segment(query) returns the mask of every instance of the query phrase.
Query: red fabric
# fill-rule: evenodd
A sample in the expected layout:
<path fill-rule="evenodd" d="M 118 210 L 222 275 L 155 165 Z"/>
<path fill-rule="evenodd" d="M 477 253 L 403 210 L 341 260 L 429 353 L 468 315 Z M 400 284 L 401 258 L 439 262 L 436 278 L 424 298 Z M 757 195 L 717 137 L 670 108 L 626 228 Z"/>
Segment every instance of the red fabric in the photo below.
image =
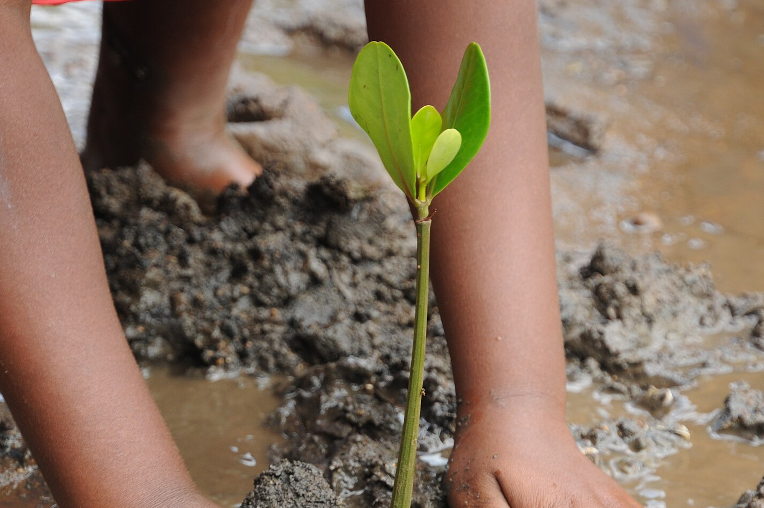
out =
<path fill-rule="evenodd" d="M 83 1 L 81 0 L 33 0 L 32 2 L 33 4 L 46 5 L 56 5 L 77 1 Z M 103 0 L 106 1 L 125 1 L 123 0 Z"/>

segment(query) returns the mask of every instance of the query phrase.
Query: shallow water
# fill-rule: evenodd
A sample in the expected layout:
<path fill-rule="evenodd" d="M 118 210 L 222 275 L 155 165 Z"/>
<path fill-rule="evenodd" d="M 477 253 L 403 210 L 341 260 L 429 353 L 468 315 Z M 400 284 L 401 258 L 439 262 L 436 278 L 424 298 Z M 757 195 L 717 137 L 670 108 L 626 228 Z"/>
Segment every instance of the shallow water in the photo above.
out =
<path fill-rule="evenodd" d="M 269 446 L 281 440 L 280 435 L 265 428 L 262 424 L 267 415 L 277 407 L 278 401 L 272 394 L 267 381 L 243 377 L 210 381 L 201 376 L 186 375 L 183 370 L 164 367 L 151 367 L 144 369 L 149 387 L 194 479 L 203 493 L 224 507 L 237 506 L 251 488 L 254 476 L 267 467 Z"/>
<path fill-rule="evenodd" d="M 702 118 L 703 126 L 695 129 L 695 135 L 678 137 L 676 151 L 681 158 L 677 163 L 658 164 L 640 180 L 640 189 L 646 198 L 644 204 L 664 218 L 666 227 L 653 244 L 675 260 L 710 261 L 720 287 L 727 290 L 764 290 L 764 150 L 764 63 L 764 5 L 759 2 L 740 2 L 741 8 L 709 23 L 701 23 L 679 11 L 671 12 L 670 19 L 679 28 L 669 40 L 674 58 L 657 64 L 654 79 L 645 83 L 640 93 L 654 100 L 670 104 L 678 116 Z M 669 136 L 671 131 L 657 124 L 655 136 Z"/>
<path fill-rule="evenodd" d="M 691 446 L 663 459 L 655 474 L 629 481 L 621 480 L 623 485 L 643 503 L 652 500 L 654 508 L 665 506 L 673 508 L 687 506 L 725 508 L 732 506 L 743 492 L 754 487 L 764 474 L 764 446 L 753 446 L 738 439 L 719 439 L 712 437 L 707 425 L 709 420 L 721 406 L 729 391 L 729 384 L 735 381 L 747 381 L 754 389 L 764 389 L 764 376 L 759 372 L 736 372 L 728 374 L 700 377 L 697 386 L 682 393 L 689 399 L 690 405 L 675 416 L 669 416 L 669 421 L 679 421 L 689 429 L 691 436 Z M 637 417 L 648 414 L 633 407 L 616 398 L 596 397 L 599 401 L 596 411 L 592 410 L 593 389 L 568 393 L 568 418 L 571 423 L 582 425 L 598 424 L 604 418 Z"/>
<path fill-rule="evenodd" d="M 582 222 L 558 216 L 558 239 L 575 246 L 603 237 L 623 246 L 630 252 L 659 250 L 678 262 L 710 262 L 720 288 L 726 291 L 764 291 L 764 108 L 764 4 L 755 0 L 742 0 L 701 6 L 692 2 L 654 2 L 660 13 L 644 32 L 656 40 L 649 51 L 625 50 L 622 59 L 642 68 L 639 78 L 628 79 L 621 70 L 603 69 L 604 64 L 585 53 L 549 52 L 546 67 L 566 65 L 575 70 L 564 72 L 574 90 L 583 80 L 589 87 L 577 103 L 606 122 L 610 145 L 618 151 L 620 142 L 637 151 L 622 158 L 622 169 L 603 156 L 598 178 L 605 182 L 615 173 L 624 170 L 630 185 L 606 213 L 588 213 Z M 630 219 L 644 211 L 663 224 L 654 231 L 630 227 Z M 548 79 L 557 93 L 567 85 L 556 75 Z M 577 185 L 574 167 L 565 178 L 570 188 Z M 593 209 L 602 196 L 582 197 L 591 200 Z M 615 30 L 625 22 L 614 18 Z M 581 191 L 591 186 L 584 181 Z"/>
<path fill-rule="evenodd" d="M 755 486 L 764 474 L 764 446 L 753 446 L 735 439 L 714 439 L 703 423 L 686 423 L 692 434 L 692 447 L 668 458 L 658 472 L 661 478 L 657 487 L 666 492 L 665 500 L 668 507 L 695 506 L 713 506 L 723 508 L 734 503 L 740 493 Z M 697 416 L 709 414 L 720 407 L 729 390 L 729 384 L 736 381 L 745 381 L 758 390 L 764 389 L 764 376 L 760 373 L 734 373 L 702 378 L 696 387 L 684 393 L 696 406 Z"/>

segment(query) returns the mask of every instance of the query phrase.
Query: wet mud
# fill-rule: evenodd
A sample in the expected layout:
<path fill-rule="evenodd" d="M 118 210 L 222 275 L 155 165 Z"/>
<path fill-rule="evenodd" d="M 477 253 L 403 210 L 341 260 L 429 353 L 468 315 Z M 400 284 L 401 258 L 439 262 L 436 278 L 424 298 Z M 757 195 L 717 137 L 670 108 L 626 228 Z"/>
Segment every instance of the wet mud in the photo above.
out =
<path fill-rule="evenodd" d="M 759 390 L 754 390 L 744 381 L 730 385 L 731 390 L 724 402 L 724 406 L 711 424 L 712 431 L 740 437 L 754 444 L 763 444 L 764 432 L 764 393 Z"/>
<path fill-rule="evenodd" d="M 764 507 L 764 477 L 761 482 L 753 489 L 746 491 L 740 498 L 734 508 L 760 508 Z"/>
<path fill-rule="evenodd" d="M 292 506 L 297 507 L 333 507 L 338 506 L 338 501 L 336 496 L 317 467 L 301 462 L 283 461 L 270 467 L 258 477 L 252 491 L 241 504 L 241 508 L 280 508 Z"/>

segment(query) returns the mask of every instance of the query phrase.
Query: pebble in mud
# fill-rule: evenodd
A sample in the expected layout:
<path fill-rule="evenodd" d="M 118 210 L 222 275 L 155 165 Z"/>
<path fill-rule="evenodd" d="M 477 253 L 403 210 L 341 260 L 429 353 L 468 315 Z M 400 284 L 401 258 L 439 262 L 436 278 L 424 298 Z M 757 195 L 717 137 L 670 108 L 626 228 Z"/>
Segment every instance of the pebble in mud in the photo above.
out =
<path fill-rule="evenodd" d="M 725 399 L 723 407 L 711 424 L 710 428 L 714 432 L 735 435 L 756 443 L 762 443 L 764 436 L 764 392 L 752 388 L 744 381 L 730 384 L 730 393 Z"/>
<path fill-rule="evenodd" d="M 651 385 L 647 389 L 640 393 L 635 397 L 637 405 L 649 411 L 654 417 L 661 418 L 670 412 L 675 404 L 676 398 L 671 388 L 658 388 Z"/>
<path fill-rule="evenodd" d="M 749 312 L 748 315 L 756 322 L 751 330 L 751 340 L 753 345 L 762 350 L 764 350 L 764 306 L 763 306 Z"/>
<path fill-rule="evenodd" d="M 663 224 L 661 218 L 654 212 L 643 211 L 621 222 L 621 228 L 624 232 L 646 234 L 657 232 L 663 228 Z"/>

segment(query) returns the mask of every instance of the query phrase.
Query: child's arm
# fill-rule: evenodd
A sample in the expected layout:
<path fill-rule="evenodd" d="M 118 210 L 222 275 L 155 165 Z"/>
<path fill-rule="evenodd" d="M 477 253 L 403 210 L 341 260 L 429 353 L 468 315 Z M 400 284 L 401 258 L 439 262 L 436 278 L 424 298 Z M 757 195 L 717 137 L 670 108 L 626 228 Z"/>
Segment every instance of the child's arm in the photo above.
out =
<path fill-rule="evenodd" d="M 565 424 L 565 370 L 556 285 L 544 108 L 536 25 L 536 6 L 532 0 L 465 2 L 457 1 L 366 0 L 370 39 L 387 41 L 400 56 L 408 72 L 414 97 L 414 111 L 427 102 L 443 107 L 465 46 L 473 40 L 481 44 L 487 58 L 492 87 L 492 126 L 482 151 L 461 176 L 434 201 L 433 238 L 433 279 L 451 353 L 459 405 L 460 426 L 448 476 L 452 506 L 508 506 L 519 508 L 558 506 L 597 507 L 638 506 L 624 491 L 580 453 Z"/>
<path fill-rule="evenodd" d="M 125 340 L 111 302 L 96 231 L 80 163 L 54 89 L 34 47 L 29 24 L 29 0 L 0 0 L 0 169 L 0 387 L 60 506 L 90 507 L 215 506 L 198 496 L 169 434 L 149 394 Z"/>

